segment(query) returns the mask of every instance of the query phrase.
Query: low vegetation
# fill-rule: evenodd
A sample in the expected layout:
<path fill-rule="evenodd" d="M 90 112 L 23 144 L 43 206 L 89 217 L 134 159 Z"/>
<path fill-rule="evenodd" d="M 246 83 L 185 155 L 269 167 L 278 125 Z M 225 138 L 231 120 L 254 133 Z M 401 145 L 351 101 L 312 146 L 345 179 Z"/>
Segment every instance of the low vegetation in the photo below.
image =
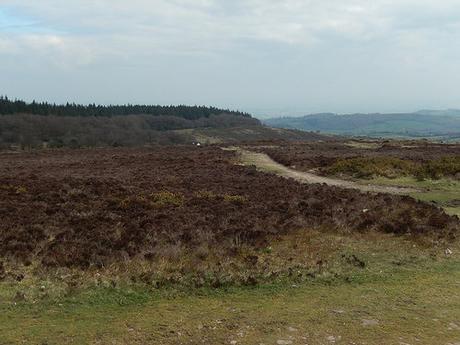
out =
<path fill-rule="evenodd" d="M 460 156 L 445 157 L 423 161 L 414 161 L 391 157 L 361 157 L 344 159 L 340 159 L 330 166 L 320 169 L 322 173 L 328 175 L 347 175 L 356 178 L 369 178 L 381 176 L 389 178 L 393 178 L 405 176 L 412 176 L 420 180 L 427 179 L 438 179 L 442 177 L 460 177 Z"/>
<path fill-rule="evenodd" d="M 363 183 L 380 185 L 404 187 L 413 188 L 414 190 L 410 195 L 415 199 L 432 204 L 445 210 L 448 214 L 455 215 L 460 217 L 460 181 L 447 178 L 442 178 L 434 180 L 429 179 L 421 180 L 411 177 L 388 178 L 382 177 L 374 177 L 376 178 L 362 180 Z"/>
<path fill-rule="evenodd" d="M 169 345 L 210 343 L 215 344 L 307 344 L 318 345 L 340 343 L 379 345 L 383 343 L 432 344 L 454 344 L 460 335 L 459 320 L 460 301 L 458 291 L 460 252 L 458 244 L 449 244 L 450 255 L 446 255 L 447 247 L 416 243 L 412 240 L 381 233 L 351 234 L 317 231 L 298 231 L 271 239 L 271 246 L 257 252 L 259 265 L 251 264 L 252 257 L 248 257 L 246 265 L 240 267 L 241 275 L 257 266 L 262 267 L 268 263 L 272 272 L 282 271 L 286 273 L 266 283 L 261 281 L 252 286 L 223 285 L 212 287 L 191 288 L 174 284 L 159 289 L 153 285 L 127 279 L 129 272 L 141 269 L 139 265 L 128 266 L 114 275 L 103 269 L 87 271 L 83 286 L 62 277 L 71 273 L 63 271 L 56 275 L 39 278 L 28 275 L 19 281 L 4 280 L 0 285 L 0 323 L 1 343 L 8 344 L 28 343 L 57 345 L 64 343 L 87 344 L 93 343 L 108 344 L 158 343 Z M 311 266 L 309 273 L 304 267 Z"/>
<path fill-rule="evenodd" d="M 159 149 L 113 149 L 53 151 L 0 155 L 0 177 L 3 184 L 0 190 L 0 253 L 5 275 L 11 279 L 24 279 L 30 275 L 58 271 L 70 278 L 72 269 L 85 270 L 110 268 L 107 272 L 131 271 L 129 280 L 146 282 L 154 286 L 173 284 L 198 286 L 205 285 L 216 286 L 232 284 L 248 285 L 285 275 L 293 266 L 286 264 L 274 275 L 271 265 L 256 265 L 263 252 L 268 250 L 274 237 L 302 229 L 343 233 L 362 233 L 373 232 L 388 233 L 434 243 L 454 240 L 458 235 L 458 219 L 450 217 L 436 207 L 408 197 L 364 194 L 357 191 L 319 185 L 306 185 L 259 172 L 255 168 L 235 165 L 235 153 L 217 148 L 172 147 Z M 311 265 L 304 265 L 302 276 L 313 272 Z M 132 270 L 133 266 L 145 269 Z"/>
<path fill-rule="evenodd" d="M 431 143 L 426 141 L 374 141 L 356 140 L 348 142 L 335 140 L 335 141 L 311 143 L 302 142 L 291 144 L 283 143 L 279 145 L 262 147 L 255 145 L 252 149 L 264 152 L 281 164 L 303 171 L 313 171 L 319 174 L 330 175 L 341 175 L 345 177 L 369 179 L 375 177 L 382 177 L 393 178 L 411 176 L 421 180 L 426 179 L 437 179 L 445 177 L 457 179 L 460 175 L 460 145 Z"/>
<path fill-rule="evenodd" d="M 440 200 L 454 206 L 459 187 L 453 179 L 421 180 L 409 177 L 366 179 L 366 184 L 378 180 L 399 184 L 413 184 L 419 189 L 437 185 L 437 189 L 415 197 L 365 193 L 317 184 L 306 185 L 257 171 L 255 167 L 238 165 L 237 153 L 216 147 L 177 146 L 149 148 L 64 149 L 0 154 L 0 343 L 63 344 L 186 344 L 318 344 L 348 343 L 377 345 L 388 342 L 414 344 L 454 344 L 460 335 L 458 285 L 460 270 L 459 218 L 444 213 Z M 276 144 L 258 148 L 277 150 Z M 431 202 L 437 192 L 439 204 Z"/>
<path fill-rule="evenodd" d="M 317 174 L 332 175 L 341 179 L 352 179 L 367 186 L 371 185 L 401 187 L 407 187 L 412 189 L 410 196 L 441 208 L 451 215 L 460 215 L 460 144 L 441 144 L 424 141 L 393 141 L 371 140 L 351 140 L 349 141 L 333 141 L 317 143 L 312 142 L 308 143 L 304 142 L 266 146 L 253 146 L 249 149 L 264 152 L 280 163 L 301 171 L 313 172 Z"/>

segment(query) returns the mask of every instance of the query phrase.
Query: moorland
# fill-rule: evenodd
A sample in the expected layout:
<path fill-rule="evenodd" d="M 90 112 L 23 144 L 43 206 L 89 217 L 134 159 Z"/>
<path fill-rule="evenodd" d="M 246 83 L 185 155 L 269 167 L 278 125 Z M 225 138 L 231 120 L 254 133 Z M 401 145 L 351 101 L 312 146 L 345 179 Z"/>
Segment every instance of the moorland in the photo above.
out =
<path fill-rule="evenodd" d="M 147 130 L 152 136 L 150 141 L 140 135 L 135 141 L 110 141 L 108 134 L 93 142 L 75 138 L 60 127 L 53 131 L 50 122 L 84 124 L 96 129 L 112 121 L 127 124 L 142 116 L 147 121 L 159 120 L 158 114 L 104 116 L 57 114 L 1 114 L 0 192 L 0 344 L 251 344 L 456 344 L 460 336 L 460 282 L 459 145 L 417 141 L 356 139 L 268 128 L 242 113 L 226 114 L 239 124 L 194 126 L 220 116 L 203 110 L 192 128 Z M 157 137 L 177 130 L 182 143 L 160 142 Z M 123 125 L 122 139 L 131 127 Z M 29 133 L 28 142 L 19 133 Z M 26 116 L 37 120 L 24 122 Z M 15 127 L 19 122 L 30 125 Z M 181 118 L 176 114 L 167 120 Z"/>

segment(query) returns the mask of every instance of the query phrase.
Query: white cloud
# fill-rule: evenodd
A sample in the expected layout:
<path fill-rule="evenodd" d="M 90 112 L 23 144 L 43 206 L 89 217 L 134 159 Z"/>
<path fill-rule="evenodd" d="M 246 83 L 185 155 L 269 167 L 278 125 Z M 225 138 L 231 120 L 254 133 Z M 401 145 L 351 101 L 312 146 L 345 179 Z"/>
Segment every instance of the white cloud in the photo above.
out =
<path fill-rule="evenodd" d="M 374 1 L 362 0 L 343 1 L 335 0 L 235 0 L 229 6 L 227 0 L 133 0 L 128 2 L 119 0 L 67 0 L 63 6 L 62 1 L 50 0 L 43 0 L 39 2 L 5 0 L 4 3 L 33 16 L 55 30 L 67 32 L 72 35 L 99 37 L 108 44 L 116 45 L 118 38 L 132 37 L 134 42 L 143 41 L 147 49 L 152 48 L 163 48 L 168 50 L 175 47 L 183 51 L 200 49 L 211 50 L 215 47 L 231 46 L 235 41 L 248 39 L 290 44 L 308 45 L 316 42 L 326 35 L 332 35 L 352 40 L 368 40 L 385 35 L 399 35 L 398 31 L 413 30 L 422 30 L 428 27 L 435 30 L 441 26 L 459 24 L 460 4 L 456 1 L 403 0 L 399 1 L 379 0 Z M 452 30 L 459 29 L 452 25 Z"/>
<path fill-rule="evenodd" d="M 169 74 L 181 71 L 183 78 L 202 78 L 211 82 L 203 82 L 201 91 L 203 101 L 237 103 L 242 99 L 249 103 L 251 97 L 230 96 L 235 88 L 240 91 L 242 82 L 235 77 L 240 74 L 247 79 L 248 90 L 256 93 L 255 99 L 260 102 L 269 85 L 274 89 L 278 103 L 295 102 L 302 88 L 314 98 L 331 100 L 320 92 L 342 92 L 348 82 L 356 84 L 359 92 L 370 96 L 370 85 L 388 85 L 388 95 L 401 93 L 390 78 L 400 79 L 402 84 L 420 82 L 420 70 L 438 71 L 429 75 L 435 79 L 450 75 L 453 79 L 460 78 L 459 73 L 452 73 L 460 58 L 460 2 L 456 0 L 240 0 L 85 0 L 0 0 L 0 9 L 4 6 L 11 13 L 35 21 L 34 30 L 0 31 L 0 65 L 4 57 L 15 55 L 18 61 L 17 74 L 22 74 L 19 62 L 29 65 L 56 67 L 68 73 L 75 67 L 75 74 L 82 68 L 96 66 L 119 71 L 125 67 L 133 75 L 139 76 L 139 84 L 148 84 L 149 72 L 156 78 L 169 78 L 170 85 L 159 91 L 168 100 L 168 95 L 179 94 L 187 100 L 189 89 L 182 89 Z M 221 89 L 229 95 L 213 98 L 216 91 L 215 84 L 228 85 Z M 285 82 L 270 84 L 265 79 L 268 74 Z M 103 73 L 93 69 L 94 78 L 102 79 Z M 426 87 L 420 93 L 420 99 L 426 99 Z M 418 88 L 415 84 L 410 92 L 416 96 Z M 313 76 L 318 80 L 305 81 Z M 298 104 L 308 103 L 302 98 Z M 355 96 L 344 91 L 344 96 Z M 10 70 L 14 67 L 8 59 Z"/>

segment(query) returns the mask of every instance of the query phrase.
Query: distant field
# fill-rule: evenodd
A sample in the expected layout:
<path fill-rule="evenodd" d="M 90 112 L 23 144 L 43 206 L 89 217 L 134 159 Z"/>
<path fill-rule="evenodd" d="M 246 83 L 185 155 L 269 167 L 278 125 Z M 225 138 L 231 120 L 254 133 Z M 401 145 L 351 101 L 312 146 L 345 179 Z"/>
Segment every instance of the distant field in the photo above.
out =
<path fill-rule="evenodd" d="M 327 113 L 321 114 L 314 114 L 301 117 L 289 117 L 269 119 L 265 121 L 266 124 L 274 127 L 296 129 L 310 131 L 317 131 L 340 135 L 391 138 L 396 139 L 400 138 L 404 139 L 428 138 L 432 140 L 453 141 L 458 141 L 460 137 L 460 110 L 447 110 L 445 111 L 421 111 L 413 113 L 377 114 L 354 114 L 340 115 Z"/>

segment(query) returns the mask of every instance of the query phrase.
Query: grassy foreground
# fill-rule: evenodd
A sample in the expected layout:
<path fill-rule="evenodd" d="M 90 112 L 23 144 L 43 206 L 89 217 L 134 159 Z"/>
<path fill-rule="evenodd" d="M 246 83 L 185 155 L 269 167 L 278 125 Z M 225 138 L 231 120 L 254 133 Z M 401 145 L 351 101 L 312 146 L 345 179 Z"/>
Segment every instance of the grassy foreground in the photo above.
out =
<path fill-rule="evenodd" d="M 172 289 L 157 290 L 143 286 L 121 284 L 116 287 L 93 286 L 65 296 L 49 296 L 41 299 L 20 301 L 14 298 L 20 284 L 3 282 L 0 286 L 0 344 L 264 344 L 458 344 L 460 340 L 460 260 L 458 244 L 449 246 L 453 254 L 445 255 L 446 245 L 430 246 L 391 236 L 344 236 L 327 234 L 325 238 L 341 245 L 337 249 L 327 270 L 310 281 L 296 283 L 295 279 L 278 281 L 253 287 L 231 287 L 216 289 L 199 289 L 191 291 Z"/>

